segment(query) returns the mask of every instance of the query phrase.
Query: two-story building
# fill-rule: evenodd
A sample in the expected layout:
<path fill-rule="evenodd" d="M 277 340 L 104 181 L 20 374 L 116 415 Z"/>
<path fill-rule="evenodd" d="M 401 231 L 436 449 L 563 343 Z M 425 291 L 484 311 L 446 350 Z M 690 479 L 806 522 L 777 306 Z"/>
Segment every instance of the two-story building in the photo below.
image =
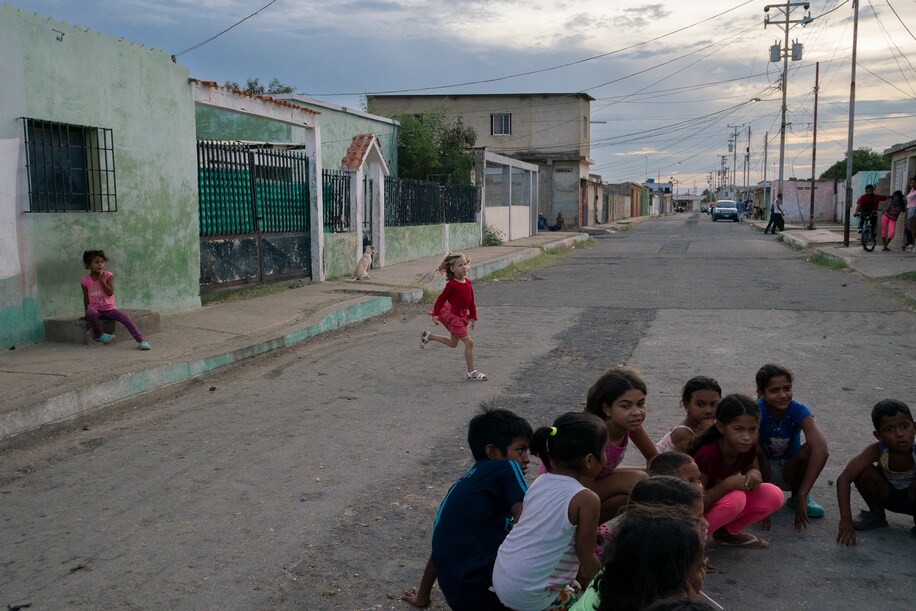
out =
<path fill-rule="evenodd" d="M 375 95 L 367 97 L 369 112 L 390 117 L 401 114 L 419 114 L 432 109 L 440 109 L 451 119 L 459 118 L 465 126 L 473 128 L 477 135 L 477 145 L 489 151 L 537 165 L 539 169 L 538 210 L 552 221 L 561 212 L 567 225 L 577 226 L 587 221 L 589 166 L 593 163 L 590 157 L 590 102 L 595 99 L 584 93 L 527 93 L 521 94 L 396 95 Z"/>

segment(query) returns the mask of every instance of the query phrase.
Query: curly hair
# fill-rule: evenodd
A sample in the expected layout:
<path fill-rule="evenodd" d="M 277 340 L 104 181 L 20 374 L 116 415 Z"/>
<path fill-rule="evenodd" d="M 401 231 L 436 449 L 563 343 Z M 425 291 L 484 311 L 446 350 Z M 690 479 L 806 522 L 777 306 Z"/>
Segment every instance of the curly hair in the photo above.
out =
<path fill-rule="evenodd" d="M 458 260 L 463 258 L 468 263 L 470 263 L 470 259 L 460 252 L 449 252 L 442 261 L 437 269 L 438 272 L 445 274 L 446 278 L 450 280 L 454 279 L 455 275 L 452 269 L 452 265 Z"/>

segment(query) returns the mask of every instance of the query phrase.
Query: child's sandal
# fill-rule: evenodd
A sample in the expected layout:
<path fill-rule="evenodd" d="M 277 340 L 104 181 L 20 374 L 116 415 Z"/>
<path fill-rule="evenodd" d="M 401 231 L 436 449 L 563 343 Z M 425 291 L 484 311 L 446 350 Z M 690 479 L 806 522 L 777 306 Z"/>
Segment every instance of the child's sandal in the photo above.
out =
<path fill-rule="evenodd" d="M 424 330 L 421 335 L 421 349 L 426 347 L 426 346 L 429 342 L 430 332 L 426 330 Z"/>
<path fill-rule="evenodd" d="M 476 369 L 467 373 L 467 380 L 472 381 L 487 381 L 488 377 L 484 374 Z"/>

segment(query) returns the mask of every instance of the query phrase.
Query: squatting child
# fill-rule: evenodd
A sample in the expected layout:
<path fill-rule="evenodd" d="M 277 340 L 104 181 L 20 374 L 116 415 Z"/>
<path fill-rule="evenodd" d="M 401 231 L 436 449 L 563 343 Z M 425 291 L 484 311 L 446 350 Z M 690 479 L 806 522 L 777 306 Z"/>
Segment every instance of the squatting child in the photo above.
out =
<path fill-rule="evenodd" d="M 837 496 L 840 514 L 837 542 L 848 546 L 856 544 L 855 530 L 869 530 L 888 526 L 886 511 L 911 515 L 916 524 L 916 430 L 911 411 L 906 404 L 897 400 L 887 399 L 876 403 L 871 413 L 874 430 L 873 435 L 879 441 L 868 446 L 857 456 L 849 462 L 837 481 Z M 851 518 L 850 491 L 853 483 L 869 507 L 869 511 L 862 511 L 857 519 Z M 916 535 L 915 524 L 911 532 Z"/>
<path fill-rule="evenodd" d="M 527 421 L 508 410 L 486 408 L 471 420 L 468 430 L 468 445 L 476 461 L 472 469 L 451 487 L 440 507 L 433 526 L 432 551 L 419 586 L 407 591 L 401 599 L 417 607 L 429 606 L 432 586 L 438 577 L 441 590 L 451 609 L 473 611 L 504 610 L 503 606 L 491 589 L 493 567 L 499 547 L 507 535 L 512 523 L 518 521 L 527 487 L 524 472 L 529 462 L 529 441 L 533 432 Z"/>

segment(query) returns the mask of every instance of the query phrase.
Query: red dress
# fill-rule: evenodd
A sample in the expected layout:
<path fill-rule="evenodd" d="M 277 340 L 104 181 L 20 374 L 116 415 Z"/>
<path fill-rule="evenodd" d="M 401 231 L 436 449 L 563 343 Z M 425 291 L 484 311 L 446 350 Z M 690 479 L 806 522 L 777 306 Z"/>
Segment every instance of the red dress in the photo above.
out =
<path fill-rule="evenodd" d="M 458 338 L 468 336 L 467 324 L 469 320 L 477 320 L 476 309 L 471 281 L 466 278 L 463 283 L 456 280 L 448 280 L 443 291 L 435 302 L 434 309 L 430 312 L 430 316 L 438 316 L 441 322 L 452 335 Z"/>

